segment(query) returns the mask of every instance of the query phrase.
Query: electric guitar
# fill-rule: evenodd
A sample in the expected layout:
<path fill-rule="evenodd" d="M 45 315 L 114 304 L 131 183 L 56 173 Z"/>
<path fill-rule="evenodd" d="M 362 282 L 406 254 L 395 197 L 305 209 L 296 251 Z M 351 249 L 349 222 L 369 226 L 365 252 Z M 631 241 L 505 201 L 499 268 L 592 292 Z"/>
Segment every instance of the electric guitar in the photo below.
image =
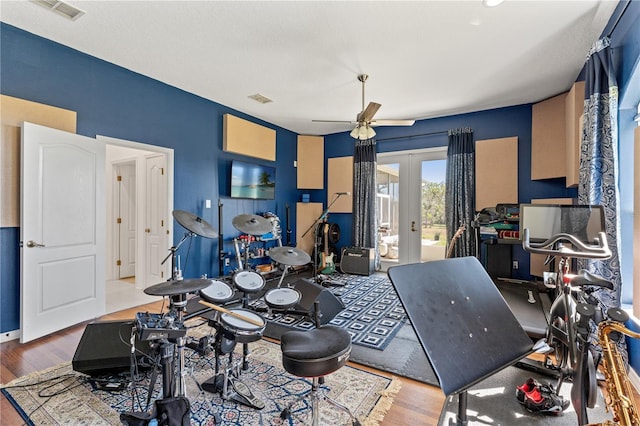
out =
<path fill-rule="evenodd" d="M 332 274 L 335 270 L 335 264 L 333 260 L 334 254 L 329 252 L 328 234 L 329 228 L 329 224 L 325 223 L 323 228 L 324 244 L 324 250 L 322 256 L 322 262 L 321 273 L 326 274 Z"/>
<path fill-rule="evenodd" d="M 466 228 L 465 224 L 462 224 L 457 230 L 451 239 L 445 258 L 449 258 L 452 256 L 454 247 L 457 240 L 462 234 L 466 229 Z"/>

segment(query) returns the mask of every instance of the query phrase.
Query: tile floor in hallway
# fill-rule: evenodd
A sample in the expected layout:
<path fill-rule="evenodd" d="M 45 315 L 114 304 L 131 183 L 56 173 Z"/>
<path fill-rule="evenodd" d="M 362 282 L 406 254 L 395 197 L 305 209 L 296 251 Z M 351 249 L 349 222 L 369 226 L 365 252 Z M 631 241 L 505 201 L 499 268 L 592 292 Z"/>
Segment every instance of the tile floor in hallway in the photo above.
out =
<path fill-rule="evenodd" d="M 106 313 L 112 313 L 144 304 L 155 302 L 161 299 L 159 296 L 152 296 L 145 294 L 143 290 L 135 287 L 134 281 L 133 277 L 121 280 L 112 280 L 106 282 Z"/>

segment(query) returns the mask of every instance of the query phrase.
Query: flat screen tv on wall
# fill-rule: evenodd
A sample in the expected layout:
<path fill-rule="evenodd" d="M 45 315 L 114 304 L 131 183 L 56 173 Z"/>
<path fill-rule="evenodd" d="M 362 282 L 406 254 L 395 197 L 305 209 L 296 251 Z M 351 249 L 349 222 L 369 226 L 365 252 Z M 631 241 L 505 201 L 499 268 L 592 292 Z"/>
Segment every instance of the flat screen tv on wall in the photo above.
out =
<path fill-rule="evenodd" d="M 237 198 L 260 199 L 275 199 L 275 167 L 233 160 L 231 168 L 231 198 Z"/>

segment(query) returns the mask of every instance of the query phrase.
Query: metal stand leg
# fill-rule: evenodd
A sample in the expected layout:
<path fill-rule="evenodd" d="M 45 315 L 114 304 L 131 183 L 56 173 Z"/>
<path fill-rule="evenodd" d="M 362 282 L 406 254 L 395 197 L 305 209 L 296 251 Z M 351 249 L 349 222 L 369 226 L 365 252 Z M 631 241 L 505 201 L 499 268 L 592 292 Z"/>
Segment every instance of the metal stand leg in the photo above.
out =
<path fill-rule="evenodd" d="M 292 408 L 302 401 L 308 398 L 310 399 L 311 419 L 312 417 L 311 424 L 315 426 L 319 425 L 320 412 L 319 405 L 320 400 L 323 400 L 349 415 L 353 425 L 359 426 L 360 422 L 347 407 L 328 397 L 320 388 L 323 377 L 314 377 L 312 380 L 312 386 L 310 391 L 302 395 L 289 404 L 281 413 L 281 418 L 286 418 L 292 416 L 293 414 Z"/>
<path fill-rule="evenodd" d="M 163 398 L 167 398 L 173 396 L 173 386 L 174 384 L 172 379 L 173 375 L 173 344 L 167 342 L 163 342 L 161 346 L 161 358 L 163 381 Z"/>
<path fill-rule="evenodd" d="M 467 392 L 466 390 L 458 394 L 458 410 L 456 422 L 457 426 L 467 426 L 468 422 L 467 415 Z"/>
<path fill-rule="evenodd" d="M 281 288 L 281 286 L 285 277 L 286 274 L 289 267 L 288 265 L 285 265 L 285 267 L 282 274 L 278 284 L 277 287 L 277 288 Z"/>

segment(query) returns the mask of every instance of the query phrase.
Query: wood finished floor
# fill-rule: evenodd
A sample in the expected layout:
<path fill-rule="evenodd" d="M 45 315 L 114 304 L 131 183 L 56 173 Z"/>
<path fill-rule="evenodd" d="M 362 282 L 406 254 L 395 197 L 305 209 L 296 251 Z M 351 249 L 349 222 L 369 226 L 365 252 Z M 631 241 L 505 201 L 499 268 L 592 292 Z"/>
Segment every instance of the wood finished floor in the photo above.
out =
<path fill-rule="evenodd" d="M 16 340 L 0 344 L 0 378 L 2 383 L 6 383 L 14 379 L 64 362 L 71 361 L 84 330 L 84 323 L 61 331 L 33 342 L 21 344 Z M 386 416 L 381 424 L 385 426 L 428 425 L 436 425 L 445 399 L 444 395 L 439 388 L 404 378 L 399 378 L 402 382 L 402 386 Z M 102 317 L 101 320 L 125 320 L 134 318 L 137 312 L 159 312 L 162 307 L 161 301 L 122 311 Z M 19 425 L 24 424 L 21 418 L 5 397 L 1 395 L 0 406 L 0 425 Z M 373 372 L 390 378 L 390 374 L 354 363 L 349 364 L 354 367 Z M 638 401 L 638 393 L 634 397 Z"/>
<path fill-rule="evenodd" d="M 0 345 L 0 378 L 2 383 L 6 383 L 14 379 L 64 362 L 71 361 L 84 330 L 84 324 L 66 329 L 35 341 L 20 345 L 17 339 Z M 431 425 L 437 424 L 441 408 L 445 398 L 439 388 L 408 379 L 402 378 L 402 386 L 391 408 L 384 418 L 382 425 L 397 426 L 410 424 Z M 162 302 L 157 302 L 103 316 L 100 320 L 122 320 L 134 318 L 137 312 L 160 312 Z M 2 395 L 0 403 L 0 425 L 19 425 L 24 424 L 21 418 L 6 398 Z M 373 372 L 391 378 L 390 374 L 356 364 L 349 364 L 354 367 Z"/>

